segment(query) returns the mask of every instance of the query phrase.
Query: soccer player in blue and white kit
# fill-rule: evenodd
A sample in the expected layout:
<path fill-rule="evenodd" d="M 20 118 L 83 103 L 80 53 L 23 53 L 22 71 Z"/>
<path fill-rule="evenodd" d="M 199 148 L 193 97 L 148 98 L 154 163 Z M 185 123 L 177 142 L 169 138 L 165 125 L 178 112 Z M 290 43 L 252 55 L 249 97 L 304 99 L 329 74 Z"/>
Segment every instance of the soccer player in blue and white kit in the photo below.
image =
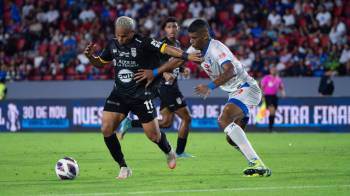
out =
<path fill-rule="evenodd" d="M 191 41 L 191 47 L 187 50 L 187 54 L 199 51 L 201 52 L 203 59 L 201 66 L 209 76 L 212 81 L 208 84 L 200 84 L 195 87 L 195 92 L 199 95 L 205 98 L 209 95 L 212 90 L 219 87 L 228 93 L 229 98 L 223 110 L 218 119 L 219 124 L 226 134 L 228 142 L 241 152 L 248 161 L 248 167 L 242 172 L 247 176 L 271 176 L 271 170 L 265 166 L 263 162 L 250 143 L 244 131 L 243 131 L 249 119 L 249 107 L 258 105 L 261 100 L 262 94 L 257 82 L 245 71 L 241 63 L 224 44 L 217 40 L 211 38 L 209 34 L 208 23 L 201 19 L 197 19 L 191 23 L 188 30 Z M 152 81 L 154 76 L 179 66 L 183 63 L 181 59 L 175 59 L 154 70 L 139 70 L 135 77 L 139 82 L 145 79 Z"/>

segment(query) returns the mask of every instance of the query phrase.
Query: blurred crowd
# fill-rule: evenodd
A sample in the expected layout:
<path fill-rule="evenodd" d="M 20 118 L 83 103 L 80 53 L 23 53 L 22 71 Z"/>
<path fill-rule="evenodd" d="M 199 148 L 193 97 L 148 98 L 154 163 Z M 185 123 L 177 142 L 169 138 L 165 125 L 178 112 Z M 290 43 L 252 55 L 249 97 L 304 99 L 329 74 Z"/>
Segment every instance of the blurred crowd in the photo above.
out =
<path fill-rule="evenodd" d="M 91 0 L 0 0 L 0 65 L 0 78 L 4 78 L 8 81 L 15 80 L 84 80 L 107 79 L 113 78 L 113 69 L 111 65 L 100 68 L 93 67 L 83 53 L 84 49 L 89 42 L 95 42 L 97 50 L 101 50 L 105 45 L 107 40 L 113 37 L 113 23 L 117 16 L 127 15 L 137 20 L 139 33 L 156 38 L 163 36 L 160 25 L 169 16 L 175 16 L 178 20 L 181 27 L 179 39 L 185 49 L 190 44 L 186 31 L 193 18 L 205 18 L 210 24 L 212 36 L 226 44 L 243 63 L 251 75 L 258 77 L 268 74 L 270 66 L 276 66 L 281 76 L 321 76 L 328 70 L 332 70 L 339 75 L 350 75 L 350 1 L 344 0 L 208 0 L 201 1 L 197 0 L 130 0 L 126 1 L 116 0 L 109 0 L 103 1 Z M 197 78 L 208 77 L 196 64 L 189 62 L 185 65 L 190 68 L 192 77 Z"/>

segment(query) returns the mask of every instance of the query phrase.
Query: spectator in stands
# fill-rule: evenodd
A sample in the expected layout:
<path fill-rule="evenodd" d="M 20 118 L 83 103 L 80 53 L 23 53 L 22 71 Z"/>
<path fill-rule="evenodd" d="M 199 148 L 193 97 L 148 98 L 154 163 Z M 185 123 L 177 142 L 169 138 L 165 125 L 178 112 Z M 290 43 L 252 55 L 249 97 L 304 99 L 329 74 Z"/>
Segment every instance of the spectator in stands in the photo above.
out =
<path fill-rule="evenodd" d="M 327 11 L 325 7 L 322 5 L 320 5 L 318 9 L 318 12 L 316 16 L 316 20 L 318 21 L 318 24 L 322 33 L 323 31 L 324 33 L 328 32 L 329 28 L 331 25 L 332 17 L 329 11 Z"/>
<path fill-rule="evenodd" d="M 286 27 L 293 26 L 295 25 L 296 21 L 295 22 L 295 17 L 291 10 L 289 9 L 287 9 L 285 14 L 283 16 L 283 23 Z"/>
<path fill-rule="evenodd" d="M 345 24 L 341 21 L 340 22 L 339 18 L 335 18 L 333 22 L 333 24 L 330 32 L 329 35 L 330 40 L 332 44 L 342 44 L 346 43 L 346 28 Z"/>
<path fill-rule="evenodd" d="M 339 61 L 340 65 L 340 67 L 339 74 L 342 75 L 346 75 L 350 74 L 350 48 L 349 44 L 350 43 L 346 44 L 342 50 Z"/>
<path fill-rule="evenodd" d="M 189 5 L 189 11 L 191 12 L 192 16 L 192 17 L 197 18 L 199 17 L 201 12 L 202 12 L 203 8 L 203 7 L 201 2 L 197 0 L 193 0 Z"/>
<path fill-rule="evenodd" d="M 265 54 L 259 54 L 259 63 L 252 63 L 250 73 L 259 76 L 268 73 L 270 64 L 278 65 L 281 75 L 285 76 L 308 75 L 322 75 L 325 64 L 313 62 L 312 58 L 325 60 L 326 54 L 335 51 L 331 62 L 340 64 L 337 69 L 338 73 L 349 75 L 350 66 L 344 55 L 341 55 L 350 38 L 350 13 L 350 1 L 343 0 L 307 1 L 303 0 L 289 1 L 255 1 L 229 0 L 222 1 L 216 0 L 190 0 L 120 1 L 111 0 L 103 1 L 90 1 L 76 0 L 72 1 L 48 0 L 39 1 L 27 0 L 21 0 L 3 4 L 3 8 L 0 12 L 3 18 L 0 22 L 0 58 L 1 64 L 5 63 L 11 73 L 7 79 L 20 79 L 41 80 L 45 75 L 47 80 L 53 69 L 38 66 L 44 60 L 51 62 L 41 66 L 50 66 L 57 57 L 66 71 L 68 63 L 72 67 L 69 73 L 77 76 L 71 77 L 64 77 L 62 69 L 59 77 L 51 77 L 52 79 L 71 78 L 102 78 L 111 79 L 111 74 L 104 75 L 104 73 L 112 73 L 112 68 L 107 67 L 100 70 L 88 69 L 82 61 L 81 51 L 86 44 L 91 41 L 97 44 L 100 49 L 104 47 L 104 41 L 110 39 L 113 32 L 113 22 L 116 17 L 122 15 L 128 15 L 134 17 L 139 23 L 141 33 L 159 38 L 159 26 L 169 14 L 177 17 L 184 28 L 179 34 L 179 39 L 182 45 L 189 46 L 189 38 L 185 33 L 187 24 L 191 23 L 195 17 L 205 17 L 210 23 L 212 36 L 226 43 L 235 54 L 240 45 L 250 49 L 237 55 L 239 58 L 251 60 L 251 52 L 256 56 L 264 49 Z M 286 50 L 293 56 L 286 62 L 280 62 L 279 57 L 285 55 Z M 193 72 L 198 77 L 206 77 L 198 69 Z M 81 62 L 87 68 L 82 73 L 82 68 Z M 339 46 L 336 50 L 332 49 L 334 44 Z M 15 62 L 10 62 L 12 58 L 16 58 Z M 315 67 L 311 64 L 320 64 Z M 322 52 L 317 51 L 322 47 Z M 297 48 L 298 52 L 293 51 Z"/>
<path fill-rule="evenodd" d="M 236 0 L 234 4 L 233 5 L 233 12 L 235 15 L 239 15 L 244 9 L 244 4 L 240 1 L 242 0 Z"/>
<path fill-rule="evenodd" d="M 272 10 L 270 14 L 268 16 L 268 21 L 272 27 L 275 27 L 281 24 L 282 20 L 281 16 L 278 14 L 277 13 L 275 10 Z"/>

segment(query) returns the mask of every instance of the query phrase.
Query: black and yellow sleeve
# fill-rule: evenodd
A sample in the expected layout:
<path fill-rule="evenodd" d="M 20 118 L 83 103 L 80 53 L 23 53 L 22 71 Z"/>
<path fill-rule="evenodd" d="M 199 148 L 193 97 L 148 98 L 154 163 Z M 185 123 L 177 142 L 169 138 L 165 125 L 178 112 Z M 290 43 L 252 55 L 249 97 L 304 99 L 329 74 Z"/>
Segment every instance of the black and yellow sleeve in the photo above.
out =
<path fill-rule="evenodd" d="M 149 38 L 145 38 L 142 43 L 143 44 L 143 48 L 147 49 L 145 50 L 150 50 L 154 52 L 157 52 L 164 53 L 165 49 L 167 44 L 163 42 L 155 40 L 156 39 Z"/>
<path fill-rule="evenodd" d="M 99 60 L 103 63 L 108 63 L 113 60 L 112 51 L 111 46 L 110 48 L 110 44 L 108 44 L 103 50 L 98 58 L 99 58 Z"/>
<path fill-rule="evenodd" d="M 160 49 L 160 51 L 163 55 L 165 53 L 165 49 L 167 45 L 166 43 L 163 43 Z"/>

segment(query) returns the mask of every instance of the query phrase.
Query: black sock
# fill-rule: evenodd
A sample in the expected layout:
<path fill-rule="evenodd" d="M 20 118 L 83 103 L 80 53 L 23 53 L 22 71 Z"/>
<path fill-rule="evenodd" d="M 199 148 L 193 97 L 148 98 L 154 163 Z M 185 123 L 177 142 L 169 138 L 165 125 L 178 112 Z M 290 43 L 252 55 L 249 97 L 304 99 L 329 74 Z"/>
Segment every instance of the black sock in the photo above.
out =
<path fill-rule="evenodd" d="M 122 153 L 120 144 L 115 134 L 113 133 L 112 135 L 108 137 L 104 137 L 105 144 L 106 144 L 111 154 L 114 159 L 119 165 L 121 167 L 127 167 L 126 162 L 125 162 L 123 153 Z"/>
<path fill-rule="evenodd" d="M 179 138 L 179 136 L 177 140 L 177 144 L 176 153 L 178 154 L 182 154 L 184 152 L 187 141 L 187 138 Z"/>
<path fill-rule="evenodd" d="M 156 143 L 161 150 L 165 153 L 167 154 L 171 151 L 171 147 L 168 141 L 167 140 L 166 136 L 164 132 L 161 132 L 161 138 L 159 142 L 157 143 Z"/>
<path fill-rule="evenodd" d="M 138 120 L 132 120 L 131 123 L 132 128 L 133 127 L 137 127 L 141 128 L 142 126 L 141 122 Z"/>
<path fill-rule="evenodd" d="M 275 115 L 270 115 L 269 118 L 269 130 L 272 130 L 274 123 Z"/>

